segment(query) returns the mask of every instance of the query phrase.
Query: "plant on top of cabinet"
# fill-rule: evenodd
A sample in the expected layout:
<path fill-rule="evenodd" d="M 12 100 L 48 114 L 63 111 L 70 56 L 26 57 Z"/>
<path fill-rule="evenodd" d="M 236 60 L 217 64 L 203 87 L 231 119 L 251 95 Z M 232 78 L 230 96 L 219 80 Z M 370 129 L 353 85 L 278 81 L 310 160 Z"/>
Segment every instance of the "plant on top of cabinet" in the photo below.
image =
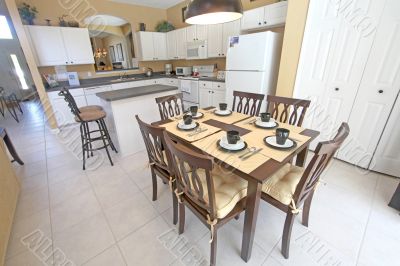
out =
<path fill-rule="evenodd" d="M 25 21 L 28 25 L 34 25 L 34 21 L 38 12 L 39 11 L 35 8 L 37 7 L 32 7 L 28 4 L 24 2 L 18 9 L 20 16 L 24 22 Z"/>
<path fill-rule="evenodd" d="M 168 32 L 174 30 L 175 30 L 175 26 L 170 23 L 171 22 L 166 21 L 162 21 L 160 22 L 156 25 L 155 30 L 158 32 Z"/>

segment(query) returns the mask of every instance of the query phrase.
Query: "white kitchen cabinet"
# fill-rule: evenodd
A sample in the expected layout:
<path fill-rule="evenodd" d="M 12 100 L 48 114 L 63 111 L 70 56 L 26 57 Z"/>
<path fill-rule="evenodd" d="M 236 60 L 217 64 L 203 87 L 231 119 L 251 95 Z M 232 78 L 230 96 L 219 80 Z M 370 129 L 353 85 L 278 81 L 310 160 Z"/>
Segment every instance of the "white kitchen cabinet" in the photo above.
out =
<path fill-rule="evenodd" d="M 211 106 L 218 107 L 220 103 L 224 103 L 226 102 L 225 95 L 225 91 L 217 90 L 213 90 L 211 93 Z"/>
<path fill-rule="evenodd" d="M 241 25 L 240 20 L 235 20 L 237 21 L 234 21 L 226 23 L 223 24 L 223 28 L 222 33 L 223 33 L 222 40 L 222 56 L 225 57 L 227 53 L 229 43 L 229 39 L 231 36 L 235 36 L 240 35 L 241 27 Z"/>
<path fill-rule="evenodd" d="M 177 59 L 185 59 L 186 57 L 186 29 L 184 28 L 182 29 L 174 30 L 169 32 L 166 34 L 167 38 L 167 48 L 168 56 L 167 54 L 168 59 L 176 60 Z"/>
<path fill-rule="evenodd" d="M 59 27 L 37 26 L 26 26 L 26 31 L 28 32 L 31 46 L 34 50 L 38 66 L 72 65 L 87 64 L 93 64 L 94 60 L 88 30 L 84 28 L 69 28 Z"/>
<path fill-rule="evenodd" d="M 199 106 L 200 108 L 204 108 L 212 106 L 212 101 L 211 97 L 210 90 L 205 88 L 200 88 L 199 91 Z"/>
<path fill-rule="evenodd" d="M 208 25 L 208 35 L 207 39 L 208 51 L 208 57 L 211 58 L 222 57 L 222 50 L 223 30 L 223 24 L 216 24 L 212 25 Z"/>
<path fill-rule="evenodd" d="M 139 58 L 144 61 L 167 60 L 168 56 L 167 55 L 167 42 L 166 33 L 150 32 L 137 32 L 136 35 L 137 40 L 136 40 L 138 47 Z"/>
<path fill-rule="evenodd" d="M 241 29 L 245 31 L 248 30 L 254 30 L 264 28 L 271 28 L 279 26 L 285 24 L 288 4 L 286 0 L 282 2 L 280 2 L 251 10 L 245 11 L 241 20 L 242 22 Z"/>
<path fill-rule="evenodd" d="M 186 28 L 186 38 L 187 42 L 191 42 L 198 41 L 207 40 L 208 25 L 194 25 Z"/>
<path fill-rule="evenodd" d="M 217 107 L 219 104 L 225 102 L 225 93 L 226 95 L 225 87 L 225 83 L 218 82 L 200 81 L 199 86 L 199 102 L 200 108 L 203 108 L 213 106 Z"/>
<path fill-rule="evenodd" d="M 84 88 L 84 92 L 86 99 L 87 105 L 101 105 L 101 100 L 100 98 L 96 96 L 96 93 L 104 92 L 113 90 L 112 89 L 112 86 L 106 85 L 108 86 L 100 86 Z"/>
<path fill-rule="evenodd" d="M 70 108 L 64 98 L 64 97 L 58 95 L 59 91 L 54 91 L 56 92 L 52 92 L 48 93 L 49 98 L 51 103 L 58 126 L 61 126 L 73 123 L 77 123 L 76 122 Z M 70 90 L 70 91 L 76 102 L 78 107 L 82 107 L 87 105 L 86 98 L 83 89 L 72 89 L 74 90 Z"/>

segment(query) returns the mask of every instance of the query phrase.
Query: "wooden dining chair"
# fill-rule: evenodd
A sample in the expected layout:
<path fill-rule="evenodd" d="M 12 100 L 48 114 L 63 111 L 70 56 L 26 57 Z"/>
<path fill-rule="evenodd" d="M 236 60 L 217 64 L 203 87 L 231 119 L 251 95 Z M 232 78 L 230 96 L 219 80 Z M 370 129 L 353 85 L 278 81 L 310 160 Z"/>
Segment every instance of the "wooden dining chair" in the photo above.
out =
<path fill-rule="evenodd" d="M 148 156 L 152 177 L 152 183 L 153 189 L 152 200 L 155 201 L 157 200 L 157 176 L 165 183 L 169 183 L 172 194 L 173 202 L 173 224 L 177 224 L 178 218 L 178 204 L 176 196 L 174 192 L 175 188 L 175 184 L 169 169 L 167 156 L 169 156 L 165 149 L 166 146 L 163 134 L 165 130 L 163 127 L 153 126 L 146 123 L 141 120 L 137 114 L 136 119 L 139 125 L 140 130 L 144 141 Z"/>
<path fill-rule="evenodd" d="M 310 105 L 311 101 L 307 100 L 291 98 L 277 96 L 267 95 L 267 102 L 268 106 L 267 109 L 271 114 L 272 117 L 279 122 L 286 123 L 297 126 L 301 127 L 307 110 Z"/>
<path fill-rule="evenodd" d="M 233 102 L 232 111 L 234 111 L 248 115 L 254 116 L 258 116 L 260 112 L 261 106 L 265 96 L 263 94 L 259 94 L 246 92 L 237 91 L 233 91 Z"/>
<path fill-rule="evenodd" d="M 319 182 L 320 177 L 335 153 L 341 146 L 344 141 L 348 136 L 350 131 L 347 123 L 343 123 L 339 129 L 337 134 L 333 140 L 319 143 L 315 151 L 313 158 L 305 169 L 300 167 L 295 166 L 288 163 L 265 182 L 262 187 L 262 199 L 286 213 L 286 218 L 283 231 L 282 242 L 282 253 L 286 260 L 289 256 L 290 237 L 295 216 L 300 212 L 299 207 L 303 205 L 302 224 L 308 228 L 310 208 L 314 192 Z"/>
<path fill-rule="evenodd" d="M 23 114 L 23 110 L 21 106 L 20 101 L 15 93 L 11 93 L 7 94 L 4 88 L 0 86 L 0 112 L 4 118 L 5 112 L 5 108 L 6 108 L 14 119 L 15 120 L 19 123 L 18 113 L 17 115 L 16 109 L 18 109 L 21 114 Z"/>
<path fill-rule="evenodd" d="M 176 94 L 159 97 L 155 99 L 159 109 L 161 120 L 165 120 L 171 117 L 182 115 L 184 113 L 183 98 L 183 93 L 180 93 Z"/>
<path fill-rule="evenodd" d="M 176 188 L 175 192 L 177 196 L 179 204 L 179 234 L 184 233 L 185 217 L 185 206 L 189 208 L 200 220 L 204 224 L 211 230 L 211 242 L 210 265 L 216 265 L 217 245 L 217 230 L 233 218 L 235 218 L 244 210 L 247 191 L 247 181 L 231 173 L 225 173 L 215 167 L 212 158 L 196 152 L 179 143 L 175 143 L 169 136 L 168 133 L 164 133 L 166 143 L 171 155 L 169 163 L 176 179 Z"/>

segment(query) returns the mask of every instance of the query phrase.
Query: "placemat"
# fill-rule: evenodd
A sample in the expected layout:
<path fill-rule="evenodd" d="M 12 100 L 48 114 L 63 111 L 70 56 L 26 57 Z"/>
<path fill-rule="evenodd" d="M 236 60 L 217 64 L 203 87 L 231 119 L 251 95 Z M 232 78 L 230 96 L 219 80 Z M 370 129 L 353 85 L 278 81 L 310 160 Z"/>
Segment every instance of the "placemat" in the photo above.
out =
<path fill-rule="evenodd" d="M 179 120 L 175 120 L 173 121 L 162 125 L 162 127 L 165 127 L 167 131 L 182 139 L 183 139 L 189 142 L 193 142 L 204 138 L 217 132 L 221 130 L 220 128 L 209 125 L 199 122 L 199 127 L 197 128 L 202 130 L 207 129 L 207 130 L 198 134 L 192 135 L 195 131 L 185 131 L 178 129 L 177 125 L 179 122 Z"/>
<path fill-rule="evenodd" d="M 257 127 L 252 123 L 250 125 L 249 122 L 250 122 L 256 118 L 257 117 L 251 117 L 247 119 L 246 120 L 235 123 L 235 125 L 249 130 L 254 131 L 271 132 L 275 132 L 275 129 L 270 130 Z M 304 128 L 295 126 L 285 123 L 278 122 L 280 128 L 285 128 L 289 130 L 290 130 L 291 133 L 295 133 L 298 134 L 304 131 L 306 129 Z"/>
<path fill-rule="evenodd" d="M 201 122 L 212 119 L 215 120 L 220 121 L 227 124 L 233 124 L 244 119 L 248 118 L 249 116 L 237 112 L 233 112 L 231 115 L 227 116 L 220 116 L 216 115 L 213 113 L 215 109 L 206 110 L 204 109 L 199 109 L 199 112 L 202 112 L 204 115 L 204 117 L 200 119 L 197 119 L 197 121 L 201 121 Z"/>
<path fill-rule="evenodd" d="M 244 154 L 249 150 L 245 150 L 240 152 L 226 152 L 220 149 L 217 145 L 217 141 L 221 139 L 227 132 L 222 131 L 198 141 L 191 143 L 196 147 L 200 149 L 206 153 L 236 168 L 245 173 L 249 174 L 270 159 L 263 151 L 254 155 L 251 158 L 244 160 L 238 157 Z M 254 143 L 251 138 L 249 133 L 242 137 L 247 143 L 249 148 L 254 146 Z M 265 145 L 261 146 L 262 145 L 258 146 L 264 148 Z"/>
<path fill-rule="evenodd" d="M 251 132 L 252 131 L 242 127 L 240 127 L 234 124 L 227 124 L 223 122 L 212 119 L 202 122 L 205 124 L 206 124 L 219 128 L 224 131 L 226 131 L 235 130 L 239 132 L 240 136 L 246 135 L 247 134 Z"/>

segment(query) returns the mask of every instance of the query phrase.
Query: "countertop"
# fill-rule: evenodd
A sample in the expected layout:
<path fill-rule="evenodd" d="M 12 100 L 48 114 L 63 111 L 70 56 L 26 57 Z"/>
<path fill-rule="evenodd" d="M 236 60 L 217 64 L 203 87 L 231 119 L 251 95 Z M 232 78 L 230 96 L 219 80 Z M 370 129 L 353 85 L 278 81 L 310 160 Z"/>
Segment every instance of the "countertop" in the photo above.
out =
<path fill-rule="evenodd" d="M 154 73 L 153 77 L 148 77 L 142 74 L 135 74 L 126 76 L 128 80 L 117 81 L 118 77 L 117 76 L 109 77 L 103 77 L 88 79 L 80 79 L 80 86 L 69 86 L 68 81 L 59 81 L 59 86 L 52 88 L 47 88 L 46 91 L 48 92 L 59 91 L 64 88 L 71 89 L 85 88 L 90 87 L 108 85 L 116 84 L 121 83 L 148 80 L 164 78 L 170 78 L 179 79 L 179 77 L 174 75 L 175 76 L 168 76 L 164 74 L 158 73 Z M 219 80 L 215 77 L 216 78 L 200 78 L 199 81 L 205 81 L 220 82 L 224 84 L 225 80 Z M 130 80 L 128 78 L 136 78 Z"/>
<path fill-rule="evenodd" d="M 178 87 L 174 86 L 163 85 L 155 84 L 157 85 L 152 85 L 137 87 L 118 90 L 96 93 L 96 96 L 106 101 L 115 101 L 130 98 L 146 95 L 159 93 L 168 91 L 177 90 L 178 90 Z"/>

